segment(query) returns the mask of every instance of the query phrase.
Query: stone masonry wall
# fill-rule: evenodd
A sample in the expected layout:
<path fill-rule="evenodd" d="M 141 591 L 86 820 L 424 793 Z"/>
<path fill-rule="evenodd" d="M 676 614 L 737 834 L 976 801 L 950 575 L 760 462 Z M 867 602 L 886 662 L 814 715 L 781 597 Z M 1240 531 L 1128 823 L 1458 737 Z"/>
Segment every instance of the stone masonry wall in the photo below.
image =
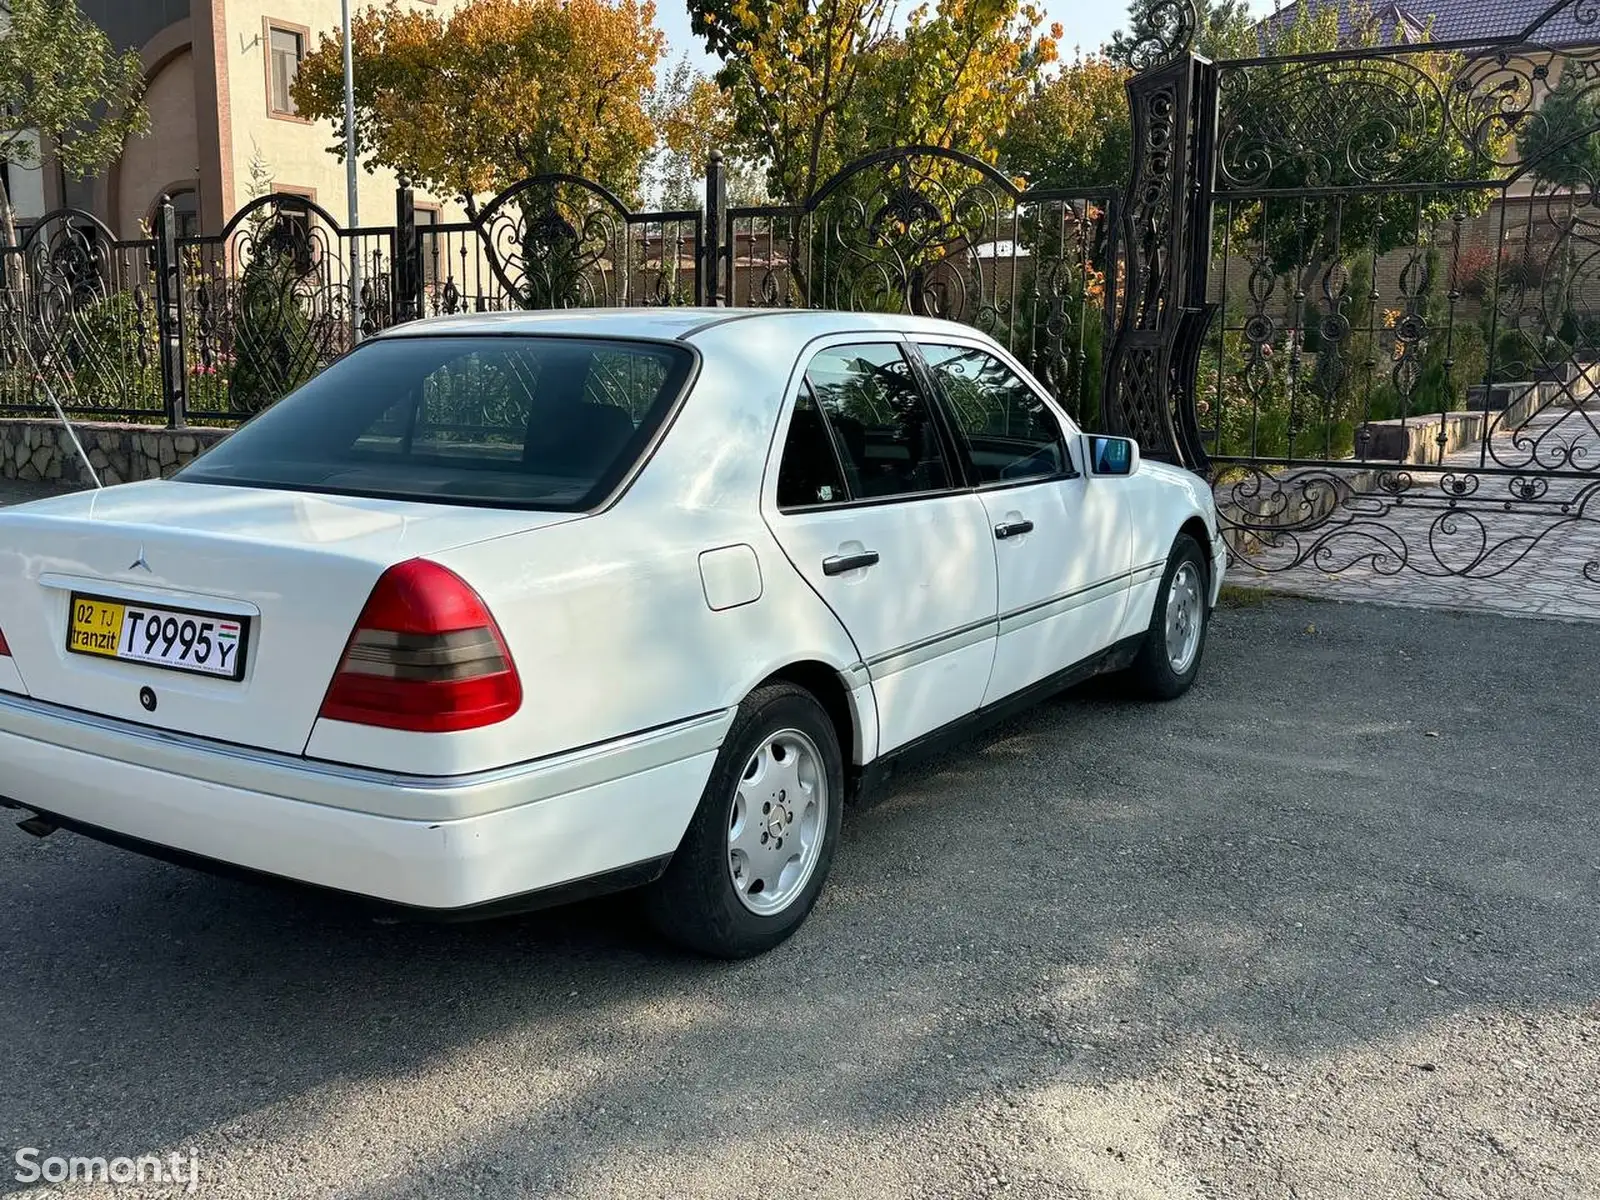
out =
<path fill-rule="evenodd" d="M 138 425 L 82 422 L 74 422 L 73 427 L 103 483 L 109 485 L 143 479 L 167 477 L 228 435 L 229 430 L 204 428 L 170 430 Z M 0 419 L 0 477 L 28 482 L 52 483 L 65 487 L 90 485 L 89 479 L 66 431 L 58 421 L 34 419 Z"/>

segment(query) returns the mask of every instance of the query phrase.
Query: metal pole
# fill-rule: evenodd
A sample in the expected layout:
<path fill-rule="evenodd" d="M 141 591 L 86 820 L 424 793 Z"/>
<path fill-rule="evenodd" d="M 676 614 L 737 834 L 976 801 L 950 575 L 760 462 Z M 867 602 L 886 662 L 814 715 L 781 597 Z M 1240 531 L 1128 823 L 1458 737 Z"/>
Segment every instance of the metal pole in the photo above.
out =
<path fill-rule="evenodd" d="M 348 213 L 347 231 L 359 228 L 358 171 L 356 149 L 353 56 L 349 0 L 341 0 L 343 53 L 345 146 Z M 360 341 L 362 317 L 361 311 L 362 269 L 361 257 L 356 238 L 352 236 L 350 248 L 351 274 L 351 320 L 353 341 Z"/>

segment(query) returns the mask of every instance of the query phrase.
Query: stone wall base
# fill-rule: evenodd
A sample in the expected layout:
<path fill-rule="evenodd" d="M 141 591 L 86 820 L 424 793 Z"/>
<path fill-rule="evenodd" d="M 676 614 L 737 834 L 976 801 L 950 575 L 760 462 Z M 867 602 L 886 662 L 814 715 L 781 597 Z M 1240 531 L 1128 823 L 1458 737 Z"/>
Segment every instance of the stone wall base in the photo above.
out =
<path fill-rule="evenodd" d="M 1410 465 L 1438 465 L 1448 455 L 1478 443 L 1484 436 L 1487 421 L 1489 436 L 1513 431 L 1527 421 L 1559 388 L 1560 384 L 1523 382 L 1502 385 L 1487 393 L 1481 390 L 1473 397 L 1475 411 L 1415 415 L 1409 418 L 1370 422 L 1358 428 L 1357 437 L 1363 458 Z"/>
<path fill-rule="evenodd" d="M 73 428 L 102 482 L 108 486 L 136 480 L 167 477 L 227 436 L 230 430 L 209 428 L 177 430 L 153 429 L 149 426 L 73 421 Z M 0 478 L 86 487 L 92 483 L 69 437 L 59 421 L 30 418 L 0 418 Z"/>

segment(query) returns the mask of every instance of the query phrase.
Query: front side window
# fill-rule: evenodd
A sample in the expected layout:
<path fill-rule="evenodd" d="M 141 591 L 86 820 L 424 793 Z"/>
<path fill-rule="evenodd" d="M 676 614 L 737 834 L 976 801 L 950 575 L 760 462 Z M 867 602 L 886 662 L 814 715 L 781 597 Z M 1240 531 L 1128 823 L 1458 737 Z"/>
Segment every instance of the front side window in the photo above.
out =
<path fill-rule="evenodd" d="M 955 345 L 923 344 L 919 347 L 942 392 L 975 479 L 981 484 L 1069 474 L 1072 469 L 1059 420 L 1039 395 L 999 358 L 979 348 Z"/>
<path fill-rule="evenodd" d="M 271 111 L 276 114 L 294 116 L 298 111 L 291 92 L 304 52 L 304 35 L 293 30 L 269 26 L 269 41 L 270 103 Z"/>
<path fill-rule="evenodd" d="M 664 344 L 560 337 L 406 336 L 376 339 L 340 360 L 175 476 L 194 483 L 266 487 L 411 500 L 573 510 L 589 508 L 609 494 L 639 459 L 687 380 L 694 358 L 686 348 Z"/>
<path fill-rule="evenodd" d="M 805 382 L 833 437 L 852 499 L 878 499 L 948 489 L 952 476 L 934 413 L 898 344 L 868 344 L 828 348 L 817 353 L 806 369 Z"/>

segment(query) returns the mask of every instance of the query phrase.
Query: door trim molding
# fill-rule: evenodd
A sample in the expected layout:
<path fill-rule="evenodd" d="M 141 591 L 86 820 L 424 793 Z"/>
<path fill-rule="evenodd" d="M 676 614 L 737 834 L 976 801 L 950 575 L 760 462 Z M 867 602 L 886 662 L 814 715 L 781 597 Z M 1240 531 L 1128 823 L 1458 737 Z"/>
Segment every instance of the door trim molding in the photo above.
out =
<path fill-rule="evenodd" d="M 986 618 L 874 656 L 865 662 L 870 676 L 874 681 L 979 643 L 996 635 L 997 621 L 993 618 Z"/>

